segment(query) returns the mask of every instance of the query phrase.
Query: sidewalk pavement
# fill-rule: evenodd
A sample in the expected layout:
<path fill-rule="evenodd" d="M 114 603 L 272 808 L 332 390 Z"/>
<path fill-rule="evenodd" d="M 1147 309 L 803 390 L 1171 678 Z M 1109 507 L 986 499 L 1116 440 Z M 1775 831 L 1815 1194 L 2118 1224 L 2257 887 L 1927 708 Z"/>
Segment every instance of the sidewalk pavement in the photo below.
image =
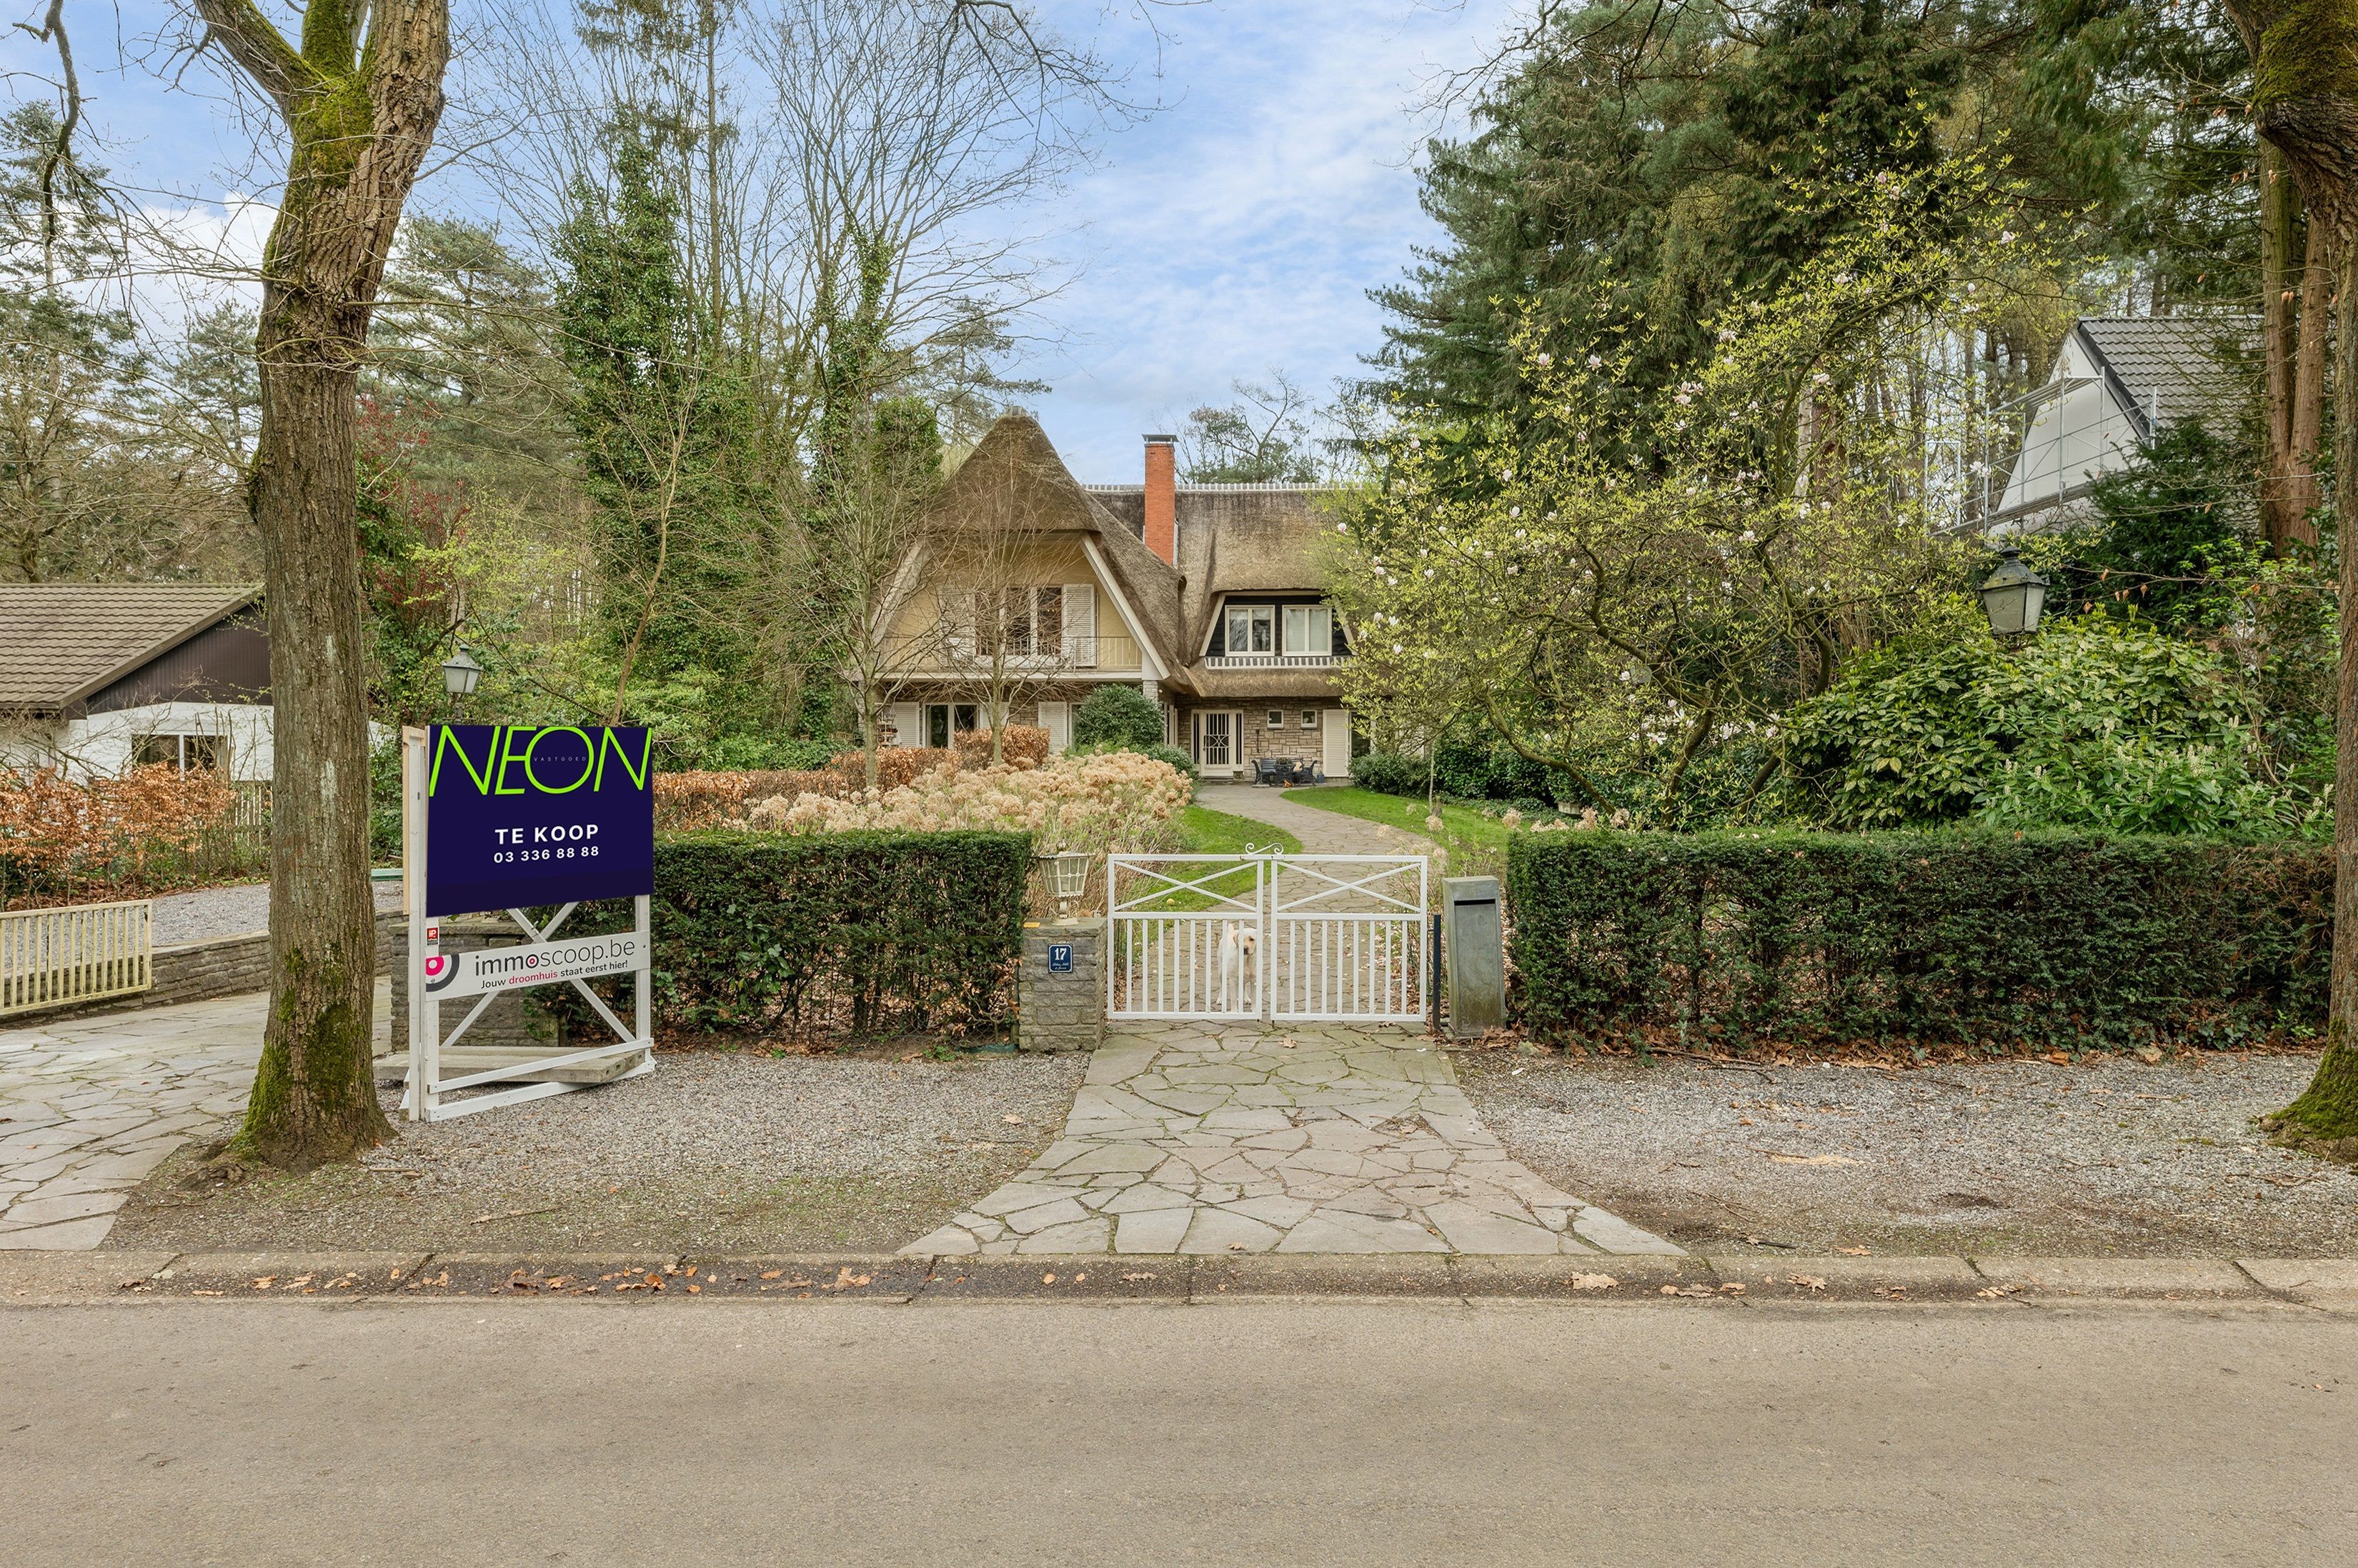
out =
<path fill-rule="evenodd" d="M 0 1255 L 0 1305 L 144 1299 L 404 1300 L 606 1297 L 618 1300 L 863 1301 L 891 1304 L 1016 1301 L 1158 1302 L 1172 1305 L 1252 1300 L 1419 1300 L 1741 1307 L 1833 1303 L 2005 1308 L 2119 1303 L 2299 1309 L 2358 1314 L 2358 1260 L 2100 1258 L 1689 1256 L 1591 1258 L 1432 1254 L 1177 1256 L 1151 1258 L 970 1256 L 933 1259 L 885 1254 L 764 1256 L 670 1254 L 527 1255 L 496 1252 L 217 1252 L 19 1250 Z"/>

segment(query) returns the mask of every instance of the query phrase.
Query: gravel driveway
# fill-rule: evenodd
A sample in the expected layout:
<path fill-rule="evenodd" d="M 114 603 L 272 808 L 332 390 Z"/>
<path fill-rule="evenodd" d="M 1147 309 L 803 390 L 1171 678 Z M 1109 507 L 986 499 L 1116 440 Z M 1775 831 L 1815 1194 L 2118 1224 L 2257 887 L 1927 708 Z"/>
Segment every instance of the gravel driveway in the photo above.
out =
<path fill-rule="evenodd" d="M 160 1167 L 121 1212 L 107 1246 L 194 1250 L 239 1248 L 478 1249 L 512 1247 L 564 1249 L 890 1250 L 925 1232 L 1023 1166 L 1059 1130 L 1085 1065 L 1081 1056 L 979 1056 L 946 1062 L 659 1052 L 657 1072 L 644 1078 L 421 1127 L 395 1121 L 400 1137 L 352 1165 L 191 1193 L 176 1184 L 204 1141 Z"/>
<path fill-rule="evenodd" d="M 153 944 L 161 946 L 245 935 L 267 929 L 268 883 L 255 882 L 156 896 L 154 903 Z M 379 913 L 400 908 L 400 884 L 396 881 L 374 881 L 373 885 L 375 907 Z"/>
<path fill-rule="evenodd" d="M 1659 1058 L 1653 1066 L 1491 1051 L 1457 1055 L 1460 1082 L 1509 1152 L 1543 1176 L 1684 1246 L 1722 1249 L 1752 1238 L 1820 1254 L 1861 1245 L 1879 1253 L 1971 1252 L 2028 1255 L 2347 1255 L 2358 1250 L 2358 1174 L 2331 1162 L 2268 1146 L 2252 1121 L 2298 1096 L 2316 1067 L 2314 1056 L 2184 1055 L 2154 1066 L 2114 1057 L 2088 1066 L 2016 1061 L 1893 1073 L 1836 1065 L 1743 1070 Z"/>

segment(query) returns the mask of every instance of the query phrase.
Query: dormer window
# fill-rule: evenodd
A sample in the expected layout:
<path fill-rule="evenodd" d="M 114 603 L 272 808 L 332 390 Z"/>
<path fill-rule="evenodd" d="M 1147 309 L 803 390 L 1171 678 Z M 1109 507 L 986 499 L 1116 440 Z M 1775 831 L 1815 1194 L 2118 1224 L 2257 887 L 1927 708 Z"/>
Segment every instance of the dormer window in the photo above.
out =
<path fill-rule="evenodd" d="M 1264 602 L 1230 600 L 1214 622 L 1206 649 L 1206 656 L 1271 665 L 1314 659 L 1323 665 L 1347 654 L 1332 607 L 1309 596 L 1272 595 Z"/>
<path fill-rule="evenodd" d="M 1332 651 L 1332 611 L 1326 605 L 1288 605 L 1283 610 L 1283 653 L 1290 655 L 1330 655 Z"/>

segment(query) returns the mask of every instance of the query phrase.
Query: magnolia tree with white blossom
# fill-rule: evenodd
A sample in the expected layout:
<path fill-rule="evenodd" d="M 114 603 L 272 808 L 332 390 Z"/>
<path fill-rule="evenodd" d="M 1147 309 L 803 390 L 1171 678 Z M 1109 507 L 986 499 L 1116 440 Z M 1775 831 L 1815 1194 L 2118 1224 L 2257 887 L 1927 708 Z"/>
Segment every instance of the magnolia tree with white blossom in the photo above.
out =
<path fill-rule="evenodd" d="M 1794 190 L 1794 200 L 1842 203 L 1849 232 L 1772 296 L 1741 303 L 1715 323 L 1715 350 L 1682 380 L 1641 433 L 1618 398 L 1620 361 L 1604 352 L 1561 363 L 1530 330 L 1519 340 L 1522 396 L 1515 406 L 1475 421 L 1444 422 L 1407 408 L 1379 448 L 1376 481 L 1336 527 L 1328 579 L 1356 633 L 1347 688 L 1356 706 L 1430 733 L 1452 719 L 1477 719 L 1522 756 L 1560 770 L 1570 804 L 1672 822 L 1699 761 L 1740 762 L 1738 786 L 1756 791 L 1773 773 L 1775 719 L 1792 701 L 1826 689 L 1848 651 L 1883 638 L 1963 579 L 1963 546 L 1943 541 L 1929 524 L 1950 503 L 1928 454 L 1948 441 L 1942 387 L 1924 384 L 1926 335 L 1963 332 L 2039 274 L 2035 240 L 2006 227 L 2007 191 L 1977 162 L 1955 160 L 1921 175 Z"/>

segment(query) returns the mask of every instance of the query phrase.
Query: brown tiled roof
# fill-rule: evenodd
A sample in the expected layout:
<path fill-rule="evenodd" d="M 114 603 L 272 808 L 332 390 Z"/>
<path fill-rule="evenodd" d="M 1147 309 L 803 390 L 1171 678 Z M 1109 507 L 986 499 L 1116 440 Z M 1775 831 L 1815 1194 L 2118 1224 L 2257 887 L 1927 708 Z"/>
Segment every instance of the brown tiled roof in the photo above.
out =
<path fill-rule="evenodd" d="M 45 713 L 59 710 L 257 600 L 260 590 L 250 585 L 164 583 L 52 584 L 0 584 L 0 711 Z"/>

